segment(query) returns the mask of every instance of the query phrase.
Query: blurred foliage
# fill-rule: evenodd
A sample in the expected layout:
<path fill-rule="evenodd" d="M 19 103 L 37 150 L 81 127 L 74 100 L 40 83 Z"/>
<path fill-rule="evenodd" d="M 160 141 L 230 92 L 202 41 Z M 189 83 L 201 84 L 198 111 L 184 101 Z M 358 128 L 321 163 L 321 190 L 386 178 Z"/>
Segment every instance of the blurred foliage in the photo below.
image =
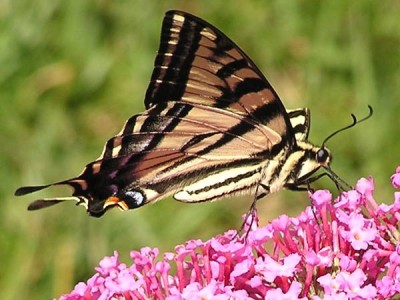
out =
<path fill-rule="evenodd" d="M 359 177 L 373 175 L 377 184 L 376 199 L 390 203 L 393 193 L 388 179 L 399 162 L 400 141 L 397 137 L 400 108 L 400 2 L 396 1 L 211 1 L 118 1 L 2 0 L 0 4 L 0 120 L 1 210 L 0 257 L 1 261 L 0 286 L 3 299 L 49 299 L 70 291 L 78 281 L 87 280 L 100 259 L 118 249 L 124 262 L 128 262 L 129 251 L 143 246 L 158 247 L 163 251 L 172 250 L 173 246 L 190 238 L 205 238 L 241 225 L 241 216 L 250 205 L 251 197 L 194 205 L 178 203 L 169 199 L 141 209 L 124 213 L 114 210 L 101 219 L 88 218 L 83 208 L 76 208 L 69 203 L 33 213 L 26 211 L 27 203 L 37 197 L 68 195 L 69 190 L 55 189 L 18 199 L 12 195 L 17 186 L 52 182 L 78 175 L 87 163 L 98 157 L 105 141 L 118 132 L 128 117 L 143 110 L 143 101 L 158 45 L 160 28 L 164 12 L 173 8 L 188 11 L 213 23 L 241 46 L 264 72 L 289 108 L 308 106 L 312 112 L 311 140 L 320 143 L 328 134 L 350 122 L 350 112 L 363 117 L 367 112 L 367 103 L 374 107 L 375 113 L 372 119 L 332 139 L 328 144 L 335 157 L 332 168 L 353 185 Z M 306 194 L 282 191 L 260 202 L 259 208 L 263 223 L 282 213 L 295 215 L 309 204 Z M 315 187 L 335 189 L 328 180 L 321 180 Z"/>

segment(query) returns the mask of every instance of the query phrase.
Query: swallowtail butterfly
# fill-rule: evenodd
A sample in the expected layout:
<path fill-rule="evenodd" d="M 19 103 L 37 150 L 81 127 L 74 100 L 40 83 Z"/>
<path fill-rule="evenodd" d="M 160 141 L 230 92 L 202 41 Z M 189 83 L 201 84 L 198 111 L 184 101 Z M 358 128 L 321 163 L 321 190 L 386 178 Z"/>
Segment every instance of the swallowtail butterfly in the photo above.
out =
<path fill-rule="evenodd" d="M 30 204 L 29 210 L 41 209 L 66 200 L 75 200 L 86 208 L 91 216 L 101 217 L 108 209 L 116 206 L 123 210 L 133 209 L 172 195 L 177 201 L 190 202 L 211 201 L 238 194 L 253 194 L 256 200 L 281 189 L 304 190 L 314 181 L 327 174 L 338 186 L 340 180 L 329 167 L 331 155 L 326 146 L 317 147 L 307 141 L 310 123 L 309 109 L 286 110 L 273 88 L 249 57 L 233 42 L 214 26 L 190 14 L 177 11 L 168 11 L 163 21 L 160 44 L 150 83 L 145 96 L 145 111 L 130 118 L 119 134 L 108 140 L 99 159 L 88 164 L 80 175 L 74 178 L 47 185 L 20 187 L 15 194 L 19 196 L 57 185 L 67 185 L 73 188 L 72 197 L 65 197 L 37 200 Z M 319 175 L 314 173 L 321 168 L 325 171 Z M 353 115 L 354 122 L 350 127 L 358 122 Z"/>

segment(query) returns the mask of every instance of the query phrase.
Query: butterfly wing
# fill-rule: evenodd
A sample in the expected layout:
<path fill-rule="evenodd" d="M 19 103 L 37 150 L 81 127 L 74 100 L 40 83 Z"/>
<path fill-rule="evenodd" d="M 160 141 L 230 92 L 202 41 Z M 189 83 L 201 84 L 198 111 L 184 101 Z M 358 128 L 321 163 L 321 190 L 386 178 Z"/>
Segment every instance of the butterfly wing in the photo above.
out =
<path fill-rule="evenodd" d="M 197 103 L 230 111 L 261 124 L 267 126 L 282 136 L 291 131 L 289 119 L 285 113 L 285 109 L 277 94 L 264 76 L 248 56 L 232 41 L 215 27 L 201 19 L 189 14 L 177 11 L 169 11 L 164 18 L 161 35 L 160 44 L 151 80 L 146 94 L 145 101 L 146 108 L 172 101 L 181 101 L 189 103 Z"/>
<path fill-rule="evenodd" d="M 295 109 L 287 110 L 294 136 L 296 141 L 306 141 L 308 138 L 310 126 L 310 110 L 307 108 L 297 108 L 299 109 Z"/>
<path fill-rule="evenodd" d="M 100 158 L 89 164 L 78 177 L 53 184 L 72 186 L 74 199 L 85 205 L 91 215 L 100 216 L 109 208 L 117 205 L 123 209 L 134 208 L 172 194 L 177 200 L 193 202 L 212 200 L 253 188 L 260 179 L 260 168 L 263 161 L 270 159 L 280 151 L 295 144 L 295 134 L 290 119 L 276 93 L 255 65 L 233 42 L 217 29 L 203 20 L 183 12 L 171 11 L 166 14 L 163 22 L 160 45 L 150 83 L 145 98 L 146 111 L 129 119 L 120 133 L 108 141 Z M 21 195 L 46 187 L 23 187 L 15 193 Z M 48 206 L 41 200 L 32 205 L 33 209 Z M 55 204 L 64 198 L 54 198 L 48 203 Z"/>

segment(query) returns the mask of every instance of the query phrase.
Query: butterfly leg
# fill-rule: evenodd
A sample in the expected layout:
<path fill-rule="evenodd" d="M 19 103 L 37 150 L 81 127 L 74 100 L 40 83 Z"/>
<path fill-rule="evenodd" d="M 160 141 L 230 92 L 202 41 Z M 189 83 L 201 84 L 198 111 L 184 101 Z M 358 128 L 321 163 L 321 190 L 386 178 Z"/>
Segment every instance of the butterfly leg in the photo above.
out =
<path fill-rule="evenodd" d="M 239 232 L 241 232 L 246 228 L 245 240 L 247 240 L 247 237 L 252 228 L 252 227 L 255 221 L 257 225 L 258 223 L 257 211 L 256 204 L 259 199 L 263 198 L 269 194 L 269 187 L 261 183 L 258 183 L 254 197 L 249 209 L 244 218 L 244 220 L 240 228 Z"/>
<path fill-rule="evenodd" d="M 329 177 L 332 180 L 336 187 L 339 192 L 339 198 L 341 197 L 343 192 L 347 189 L 351 189 L 352 187 L 346 182 L 334 173 L 329 169 L 327 169 L 327 172 L 324 172 L 318 175 L 306 178 L 300 178 L 297 183 L 291 184 L 287 186 L 288 189 L 296 191 L 305 191 L 305 190 L 309 191 L 314 192 L 310 185 L 315 181 L 325 176 Z"/>
<path fill-rule="evenodd" d="M 310 190 L 310 184 L 316 181 L 325 176 L 329 177 L 335 185 L 337 189 L 341 192 L 345 191 L 344 184 L 347 188 L 351 189 L 352 187 L 339 177 L 336 174 L 328 172 L 324 172 L 315 176 L 303 178 L 300 178 L 296 183 L 287 185 L 286 187 L 291 190 L 295 191 L 299 191 L 312 190 L 311 188 Z"/>

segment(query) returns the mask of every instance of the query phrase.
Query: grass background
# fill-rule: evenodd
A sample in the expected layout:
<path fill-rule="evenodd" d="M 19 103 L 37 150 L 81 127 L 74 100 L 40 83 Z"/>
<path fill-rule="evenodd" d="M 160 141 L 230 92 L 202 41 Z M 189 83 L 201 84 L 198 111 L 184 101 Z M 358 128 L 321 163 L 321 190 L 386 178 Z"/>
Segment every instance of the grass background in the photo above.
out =
<path fill-rule="evenodd" d="M 390 203 L 393 191 L 388 179 L 399 162 L 400 140 L 398 136 L 400 112 L 400 3 L 396 1 L 229 1 L 120 1 L 5 0 L 0 2 L 0 179 L 0 288 L 3 299 L 49 299 L 70 291 L 78 281 L 86 281 L 101 258 L 118 250 L 123 261 L 128 263 L 129 251 L 145 246 L 157 247 L 164 251 L 172 250 L 175 245 L 191 238 L 205 239 L 241 225 L 241 216 L 250 205 L 250 197 L 195 205 L 187 205 L 169 199 L 137 210 L 124 213 L 114 210 L 101 219 L 88 218 L 83 208 L 68 204 L 33 213 L 25 211 L 27 204 L 38 197 L 68 195 L 69 190 L 55 189 L 17 199 L 12 194 L 20 185 L 49 183 L 77 175 L 87 163 L 98 157 L 106 140 L 118 132 L 128 117 L 143 110 L 143 101 L 158 45 L 160 28 L 164 12 L 173 8 L 188 11 L 213 23 L 241 46 L 263 71 L 289 108 L 308 106 L 312 112 L 311 140 L 318 144 L 331 132 L 350 122 L 350 112 L 363 116 L 367 113 L 367 103 L 375 108 L 373 119 L 334 138 L 328 144 L 335 157 L 332 168 L 353 185 L 359 177 L 373 175 L 377 185 L 376 199 Z M 261 201 L 258 205 L 263 224 L 282 213 L 294 216 L 309 204 L 306 194 L 282 191 Z M 335 189 L 329 181 L 321 180 L 316 187 Z"/>

